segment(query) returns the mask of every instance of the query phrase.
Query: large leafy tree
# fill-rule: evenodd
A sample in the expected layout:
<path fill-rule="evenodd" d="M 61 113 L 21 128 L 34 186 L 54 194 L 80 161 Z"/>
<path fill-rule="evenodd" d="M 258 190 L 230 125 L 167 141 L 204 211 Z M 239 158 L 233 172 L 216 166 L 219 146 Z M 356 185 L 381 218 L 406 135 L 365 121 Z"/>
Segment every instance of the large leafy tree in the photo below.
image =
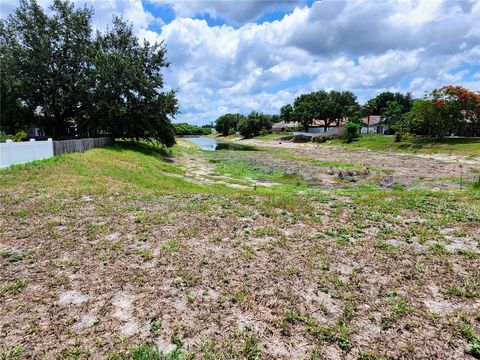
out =
<path fill-rule="evenodd" d="M 357 105 L 355 95 L 349 91 L 338 92 L 340 91 L 333 91 L 327 92 L 323 90 L 301 95 L 295 99 L 293 107 L 293 117 L 301 122 L 307 132 L 314 120 L 322 120 L 325 130 L 333 124 L 339 125 L 342 119 L 348 116 L 352 109 Z"/>
<path fill-rule="evenodd" d="M 370 99 L 364 104 L 363 108 L 365 115 L 383 115 L 385 111 L 391 111 L 391 102 L 396 102 L 399 106 L 399 108 L 402 114 L 408 112 L 411 108 L 414 102 L 414 98 L 410 92 L 404 94 L 397 92 L 396 93 L 390 92 L 382 92 L 374 98 Z M 389 102 L 390 104 L 390 110 L 389 107 Z"/>
<path fill-rule="evenodd" d="M 166 50 L 163 44 L 151 44 L 146 41 L 140 44 L 131 27 L 120 18 L 115 17 L 113 21 L 113 27 L 104 34 L 98 33 L 95 43 L 93 62 L 94 70 L 93 77 L 95 84 L 92 100 L 94 110 L 91 115 L 83 124 L 90 130 L 100 129 L 117 137 L 137 139 L 146 138 L 153 138 L 166 145 L 170 146 L 174 144 L 174 129 L 169 119 L 179 111 L 174 91 L 164 92 L 159 91 L 165 86 L 161 70 L 169 65 L 165 58 Z"/>
<path fill-rule="evenodd" d="M 394 124 L 398 124 L 402 119 L 403 113 L 403 109 L 401 105 L 396 101 L 392 100 L 387 102 L 385 107 L 382 112 L 381 118 L 384 123 L 389 126 L 393 125 Z"/>
<path fill-rule="evenodd" d="M 240 114 L 232 114 L 228 113 L 230 114 L 225 114 L 219 117 L 215 122 L 215 130 L 225 136 L 235 132 L 239 123 L 243 118 L 244 120 L 244 116 Z"/>
<path fill-rule="evenodd" d="M 56 138 L 69 135 L 69 128 L 75 129 L 76 135 L 112 134 L 117 137 L 136 139 L 154 139 L 168 146 L 174 145 L 174 131 L 170 119 L 179 111 L 174 91 L 163 92 L 164 83 L 161 71 L 169 65 L 165 58 L 166 50 L 163 44 L 140 43 L 134 34 L 131 27 L 119 18 L 114 18 L 112 28 L 105 33 L 98 32 L 93 37 L 91 22 L 92 10 L 87 8 L 76 8 L 70 1 L 55 0 L 48 15 L 34 0 L 21 0 L 18 9 L 4 22 L 0 23 L 2 33 L 0 37 L 1 62 L 2 124 L 18 128 L 31 124 L 41 127 L 51 136 Z"/>
<path fill-rule="evenodd" d="M 286 123 L 296 120 L 293 117 L 293 107 L 289 104 L 287 104 L 280 109 L 280 119 Z"/>
<path fill-rule="evenodd" d="M 55 0 L 51 8 L 52 16 L 47 16 L 39 5 L 34 1 L 21 0 L 19 6 L 2 26 L 5 32 L 2 38 L 2 76 L 6 76 L 2 83 L 2 94 L 14 106 L 21 109 L 24 115 L 21 122 L 13 125 L 18 126 L 31 122 L 37 123 L 53 136 L 65 135 L 69 120 L 81 116 L 85 109 L 89 87 L 89 71 L 91 51 L 91 22 L 92 11 L 86 8 L 75 9 L 72 3 Z M 7 106 L 2 114 L 7 120 L 12 118 L 12 108 Z"/>
<path fill-rule="evenodd" d="M 248 116 L 241 119 L 238 125 L 238 129 L 241 135 L 246 138 L 249 138 L 260 135 L 262 131 L 266 132 L 270 131 L 274 122 L 278 120 L 278 116 L 273 115 L 269 115 L 256 112 L 251 112 Z"/>
<path fill-rule="evenodd" d="M 434 90 L 427 96 L 423 99 L 416 101 L 407 116 L 408 125 L 413 132 L 420 133 L 424 133 L 430 136 L 434 136 L 441 139 L 450 133 L 456 133 L 463 127 L 470 126 L 471 130 L 471 135 L 477 135 L 480 131 L 479 127 L 480 113 L 480 93 L 470 91 L 462 87 L 449 85 Z"/>

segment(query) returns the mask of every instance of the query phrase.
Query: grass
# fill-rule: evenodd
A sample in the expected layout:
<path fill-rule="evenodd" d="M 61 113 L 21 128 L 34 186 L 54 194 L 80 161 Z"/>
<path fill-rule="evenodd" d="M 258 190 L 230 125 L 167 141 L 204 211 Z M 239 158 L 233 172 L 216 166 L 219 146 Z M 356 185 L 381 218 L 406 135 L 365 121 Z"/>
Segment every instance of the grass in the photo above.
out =
<path fill-rule="evenodd" d="M 394 136 L 381 135 L 375 134 L 369 134 L 363 135 L 358 139 L 349 144 L 344 144 L 342 139 L 336 139 L 328 143 L 328 145 L 336 145 L 354 149 L 367 149 L 379 151 L 397 151 L 421 153 L 429 154 L 434 153 L 445 153 L 455 155 L 480 156 L 480 138 L 446 138 L 441 141 L 429 138 L 419 136 L 402 142 L 395 142 Z"/>
<path fill-rule="evenodd" d="M 10 294 L 14 294 L 19 293 L 21 289 L 25 287 L 25 283 L 22 279 L 17 279 L 13 281 L 8 281 L 2 284 L 0 284 L 0 296 Z"/>
<path fill-rule="evenodd" d="M 134 360 L 177 360 L 186 359 L 186 356 L 182 353 L 180 349 L 176 348 L 176 349 L 166 354 L 162 352 L 155 346 L 151 346 L 144 344 L 136 347 L 131 350 L 131 359 Z"/>
<path fill-rule="evenodd" d="M 230 161 L 222 161 L 217 165 L 216 170 L 221 174 L 227 174 L 236 179 L 244 179 L 263 180 L 286 184 L 302 185 L 303 181 L 299 176 L 288 174 L 280 170 L 267 171 L 257 166 L 253 166 L 245 161 Z"/>
<path fill-rule="evenodd" d="M 50 355 L 54 357 L 79 358 L 95 355 L 112 359 L 238 359 L 276 358 L 281 351 L 288 358 L 299 357 L 295 350 L 302 346 L 304 358 L 323 358 L 327 348 L 345 358 L 380 359 L 386 354 L 394 358 L 453 357 L 453 349 L 461 347 L 474 356 L 478 353 L 478 310 L 473 306 L 478 300 L 480 289 L 477 270 L 480 266 L 477 229 L 480 222 L 480 193 L 471 187 L 461 190 L 427 187 L 399 186 L 388 188 L 377 187 L 375 175 L 372 182 L 310 184 L 303 175 L 315 167 L 357 168 L 348 156 L 323 160 L 287 149 L 227 150 L 205 153 L 183 141 L 170 150 L 149 145 L 121 142 L 115 147 L 91 150 L 82 154 L 70 154 L 0 172 L 1 297 L 0 322 L 8 347 L 0 352 L 4 358 L 13 358 L 17 338 L 29 337 L 29 347 L 22 348 L 17 358 Z M 66 291 L 74 292 L 79 303 L 60 304 L 59 300 Z M 214 175 L 191 174 L 192 166 L 204 167 Z M 87 314 L 96 317 L 95 325 L 87 326 L 82 320 Z M 55 335 L 58 343 L 48 343 L 43 335 L 45 331 Z M 165 344 L 176 350 L 163 354 L 155 344 Z M 455 311 L 437 311 L 427 300 Z M 275 186 L 252 186 L 267 181 Z M 470 327 L 459 331 L 462 321 Z M 469 247 L 455 249 L 458 243 Z"/>

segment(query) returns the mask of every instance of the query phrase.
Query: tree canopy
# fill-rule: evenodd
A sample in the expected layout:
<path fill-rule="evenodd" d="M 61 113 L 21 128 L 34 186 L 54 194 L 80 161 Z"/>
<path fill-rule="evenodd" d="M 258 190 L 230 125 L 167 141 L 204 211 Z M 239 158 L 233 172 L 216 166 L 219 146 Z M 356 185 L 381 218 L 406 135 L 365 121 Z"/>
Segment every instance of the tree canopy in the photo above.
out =
<path fill-rule="evenodd" d="M 431 136 L 435 136 L 440 139 L 451 133 L 458 134 L 463 131 L 471 135 L 480 135 L 480 93 L 470 91 L 460 86 L 454 86 L 450 85 L 434 90 L 422 99 L 416 101 L 411 110 L 406 117 L 406 125 L 410 131 Z"/>
<path fill-rule="evenodd" d="M 314 120 L 319 120 L 323 121 L 323 125 L 326 129 L 333 124 L 339 125 L 343 118 L 347 117 L 351 112 L 358 105 L 356 101 L 356 97 L 351 91 L 343 91 L 341 92 L 333 90 L 329 92 L 322 90 L 319 91 L 301 95 L 295 99 L 292 108 L 293 112 L 287 121 L 296 120 L 300 122 L 307 132 Z M 285 119 L 285 113 L 289 113 L 289 104 L 282 108 L 284 110 L 281 116 Z"/>
<path fill-rule="evenodd" d="M 133 139 L 154 139 L 168 146 L 174 145 L 174 132 L 171 120 L 178 111 L 175 91 L 161 92 L 164 86 L 162 70 L 168 66 L 165 44 L 140 43 L 129 25 L 120 18 L 114 18 L 112 27 L 104 33 L 93 34 L 91 20 L 93 10 L 86 8 L 76 8 L 70 1 L 55 0 L 47 14 L 34 0 L 21 0 L 18 8 L 6 21 L 0 21 L 1 32 L 0 43 L 1 78 L 0 84 L 2 95 L 1 114 L 3 125 L 16 129 L 29 125 L 36 125 L 44 130 L 50 136 L 58 138 L 72 135 L 89 136 L 104 134 Z"/>
<path fill-rule="evenodd" d="M 238 129 L 241 135 L 245 138 L 249 138 L 260 135 L 265 134 L 271 131 L 273 123 L 279 120 L 278 115 L 269 115 L 261 113 L 255 112 L 251 112 L 247 117 L 243 117 L 240 121 L 238 125 Z"/>
<path fill-rule="evenodd" d="M 173 124 L 175 131 L 175 135 L 185 136 L 186 135 L 208 135 L 212 133 L 212 129 L 211 125 L 198 126 L 189 124 L 184 122 L 180 123 L 177 123 Z"/>
<path fill-rule="evenodd" d="M 239 114 L 232 114 L 228 113 L 221 116 L 215 121 L 215 130 L 220 133 L 224 136 L 235 133 L 237 129 L 237 127 L 239 123 L 244 117 L 243 115 Z"/>

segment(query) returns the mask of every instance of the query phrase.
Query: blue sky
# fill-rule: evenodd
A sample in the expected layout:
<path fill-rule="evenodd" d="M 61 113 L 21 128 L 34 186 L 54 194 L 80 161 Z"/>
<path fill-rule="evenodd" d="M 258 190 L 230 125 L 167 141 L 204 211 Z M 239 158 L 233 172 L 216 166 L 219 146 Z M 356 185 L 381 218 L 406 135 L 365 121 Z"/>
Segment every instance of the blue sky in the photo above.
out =
<path fill-rule="evenodd" d="M 426 1 L 404 0 L 378 1 L 368 0 L 336 1 L 250 1 L 98 0 L 74 0 L 80 5 L 87 4 L 95 9 L 94 26 L 103 30 L 111 20 L 112 14 L 121 14 L 132 23 L 138 36 L 153 41 L 165 41 L 171 66 L 165 73 L 166 85 L 177 90 L 181 112 L 175 120 L 198 124 L 209 123 L 225 112 L 247 113 L 253 110 L 277 114 L 281 106 L 292 101 L 301 93 L 323 89 L 353 90 L 361 103 L 382 91 L 409 91 L 420 96 L 436 87 L 448 84 L 462 85 L 472 90 L 480 90 L 480 1 L 430 0 Z M 1 17 L 5 16 L 17 6 L 17 0 L 1 0 Z M 43 6 L 48 6 L 51 0 L 37 0 Z"/>

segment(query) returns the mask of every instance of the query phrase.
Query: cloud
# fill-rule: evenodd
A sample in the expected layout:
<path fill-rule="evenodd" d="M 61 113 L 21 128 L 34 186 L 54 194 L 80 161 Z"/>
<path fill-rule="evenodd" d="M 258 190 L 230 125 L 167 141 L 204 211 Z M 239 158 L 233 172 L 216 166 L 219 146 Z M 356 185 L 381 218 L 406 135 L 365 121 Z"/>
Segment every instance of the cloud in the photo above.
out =
<path fill-rule="evenodd" d="M 141 0 L 71 0 L 78 7 L 82 7 L 92 8 L 94 11 L 92 22 L 94 27 L 100 30 L 105 30 L 112 21 L 113 15 L 121 16 L 126 20 L 132 23 L 135 30 L 137 32 L 148 27 L 150 23 L 161 20 L 154 17 L 150 12 L 146 11 Z M 0 18 L 5 18 L 15 10 L 19 4 L 19 0 L 0 0 Z M 50 5 L 54 2 L 50 0 L 37 0 L 37 2 L 48 14 Z"/>
<path fill-rule="evenodd" d="M 180 17 L 194 17 L 197 15 L 210 15 L 210 17 L 223 19 L 229 23 L 238 24 L 242 24 L 248 21 L 252 21 L 271 11 L 290 11 L 296 6 L 305 2 L 304 0 L 272 0 L 268 1 L 246 0 L 235 1 L 229 0 L 192 1 L 166 0 L 149 0 L 153 3 L 160 4 L 164 4 L 172 6 L 176 14 Z"/>
<path fill-rule="evenodd" d="M 480 40 L 475 19 L 480 16 L 480 5 L 436 1 L 425 7 L 424 2 L 403 1 L 388 3 L 326 1 L 307 7 L 297 8 L 280 20 L 261 24 L 249 23 L 237 28 L 229 26 L 209 26 L 205 20 L 178 18 L 163 27 L 159 38 L 165 39 L 172 64 L 167 79 L 178 87 L 182 106 L 190 118 L 196 113 L 201 113 L 206 105 L 210 109 L 203 114 L 212 120 L 224 110 L 247 112 L 252 109 L 278 112 L 279 106 L 270 105 L 290 102 L 299 92 L 326 89 L 353 89 L 362 101 L 382 90 L 412 91 L 419 96 L 436 86 L 464 81 L 469 73 L 456 69 L 465 63 L 477 64 Z M 300 78 L 305 80 L 296 84 Z"/>
<path fill-rule="evenodd" d="M 150 6 L 148 12 L 139 0 L 119 1 L 88 0 L 87 5 L 96 7 L 95 23 L 99 28 L 110 22 L 112 13 L 122 14 L 135 23 L 135 31 L 139 36 L 152 42 L 165 40 L 171 65 L 165 72 L 166 85 L 178 90 L 181 113 L 176 120 L 200 124 L 212 121 L 224 112 L 247 113 L 251 111 L 278 112 L 282 105 L 290 102 L 302 92 L 324 89 L 346 89 L 354 91 L 362 102 L 381 91 L 410 91 L 419 96 L 435 87 L 451 83 L 478 88 L 478 70 L 480 63 L 480 2 L 440 0 L 425 1 L 403 0 L 384 2 L 373 2 L 365 0 L 315 2 L 307 7 L 302 0 L 279 5 L 277 1 L 265 2 L 241 1 L 172 2 L 167 0 L 178 16 L 166 25 Z M 265 12 L 288 9 L 282 18 L 275 21 L 247 22 L 262 16 Z M 206 13 L 227 20 L 227 25 L 215 26 L 193 16 Z M 152 30 L 151 24 L 163 24 L 158 32 Z"/>

